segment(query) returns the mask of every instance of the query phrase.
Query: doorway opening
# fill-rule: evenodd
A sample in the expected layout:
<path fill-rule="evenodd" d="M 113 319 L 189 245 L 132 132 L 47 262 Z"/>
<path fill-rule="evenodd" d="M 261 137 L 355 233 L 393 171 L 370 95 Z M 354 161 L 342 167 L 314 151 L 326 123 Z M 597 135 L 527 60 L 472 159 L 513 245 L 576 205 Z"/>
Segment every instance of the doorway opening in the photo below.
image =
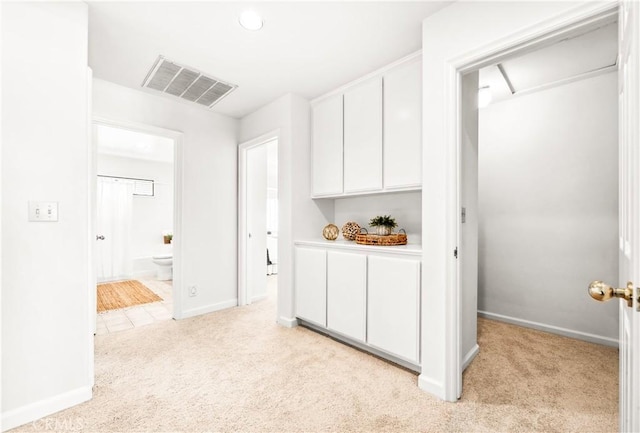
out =
<path fill-rule="evenodd" d="M 176 305 L 180 273 L 179 225 L 181 213 L 179 187 L 179 134 L 145 126 L 124 125 L 112 122 L 95 120 L 92 131 L 93 151 L 93 229 L 96 241 L 93 249 L 94 265 L 94 277 L 97 289 L 94 296 L 95 334 L 107 334 L 123 331 L 176 317 Z"/>
<path fill-rule="evenodd" d="M 585 293 L 590 281 L 600 279 L 618 280 L 618 26 L 615 13 L 565 36 L 463 71 L 460 77 L 460 128 L 457 153 L 459 175 L 457 205 L 459 353 L 460 367 L 492 368 L 485 363 L 473 361 L 479 350 L 496 351 L 510 351 L 504 376 L 512 376 L 526 369 L 526 377 L 515 383 L 512 377 L 496 381 L 496 387 L 504 386 L 504 397 L 516 401 L 519 396 L 537 388 L 553 391 L 570 411 L 572 398 L 584 405 L 595 392 L 612 403 L 588 410 L 594 416 L 601 415 L 616 424 L 618 384 L 618 306 L 595 304 Z M 588 375 L 594 359 L 606 366 L 589 382 L 565 380 L 566 375 Z M 478 370 L 468 369 L 463 380 L 470 380 Z"/>
<path fill-rule="evenodd" d="M 278 193 L 278 132 L 274 132 L 239 145 L 239 247 L 238 304 L 242 306 L 267 299 L 275 305 L 277 294 L 279 208 Z"/>

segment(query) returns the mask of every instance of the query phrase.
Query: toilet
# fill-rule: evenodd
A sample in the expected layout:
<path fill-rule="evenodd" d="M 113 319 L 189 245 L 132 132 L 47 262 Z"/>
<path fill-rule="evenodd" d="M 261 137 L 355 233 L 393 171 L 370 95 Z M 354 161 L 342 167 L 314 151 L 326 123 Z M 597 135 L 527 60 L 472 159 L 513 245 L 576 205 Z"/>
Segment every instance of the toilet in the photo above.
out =
<path fill-rule="evenodd" d="M 172 273 L 173 257 L 171 252 L 166 254 L 160 254 L 152 257 L 153 263 L 157 265 L 157 279 L 164 281 L 168 280 L 172 280 Z"/>

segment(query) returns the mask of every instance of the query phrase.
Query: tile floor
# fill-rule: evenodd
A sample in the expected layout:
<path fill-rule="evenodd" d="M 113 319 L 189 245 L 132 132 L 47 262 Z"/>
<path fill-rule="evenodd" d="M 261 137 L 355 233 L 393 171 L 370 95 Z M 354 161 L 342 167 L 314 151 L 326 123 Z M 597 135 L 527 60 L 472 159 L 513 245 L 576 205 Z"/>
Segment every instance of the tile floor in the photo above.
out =
<path fill-rule="evenodd" d="M 127 330 L 157 322 L 171 319 L 173 312 L 172 281 L 161 281 L 150 278 L 140 278 L 136 279 L 161 297 L 163 301 L 131 307 L 123 309 L 104 312 L 97 315 L 96 331 L 96 335 L 100 335 Z"/>

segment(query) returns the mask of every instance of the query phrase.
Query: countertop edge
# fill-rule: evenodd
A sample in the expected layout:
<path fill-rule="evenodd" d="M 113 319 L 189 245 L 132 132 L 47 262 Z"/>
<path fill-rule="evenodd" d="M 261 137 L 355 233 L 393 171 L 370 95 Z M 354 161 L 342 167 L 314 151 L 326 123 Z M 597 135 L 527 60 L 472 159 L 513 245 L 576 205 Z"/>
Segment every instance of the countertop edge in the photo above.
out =
<path fill-rule="evenodd" d="M 403 255 L 408 255 L 422 257 L 422 246 L 418 244 L 410 244 L 399 246 L 383 246 L 363 245 L 355 243 L 355 241 L 332 241 L 316 239 L 305 239 L 301 240 L 295 240 L 293 245 L 320 247 L 335 249 L 356 250 L 370 252 L 374 252 Z"/>

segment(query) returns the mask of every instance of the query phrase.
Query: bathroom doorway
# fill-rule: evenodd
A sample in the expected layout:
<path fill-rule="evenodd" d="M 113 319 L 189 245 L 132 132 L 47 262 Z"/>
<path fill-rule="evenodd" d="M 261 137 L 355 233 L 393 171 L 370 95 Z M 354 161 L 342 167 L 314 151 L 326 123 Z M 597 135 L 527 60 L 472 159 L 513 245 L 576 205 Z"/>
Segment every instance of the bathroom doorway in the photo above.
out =
<path fill-rule="evenodd" d="M 179 274 L 179 240 L 180 200 L 178 187 L 179 134 L 150 127 L 125 125 L 104 121 L 94 121 L 92 130 L 93 152 L 92 162 L 93 192 L 92 207 L 94 214 L 92 230 L 95 234 L 93 279 L 97 283 L 94 299 L 95 335 L 119 332 L 175 317 L 175 295 Z"/>
<path fill-rule="evenodd" d="M 278 223 L 279 219 L 278 184 L 278 141 L 277 134 L 269 134 L 246 143 L 241 144 L 239 148 L 239 265 L 238 305 L 246 305 L 267 299 L 275 304 L 277 293 L 278 254 Z"/>

